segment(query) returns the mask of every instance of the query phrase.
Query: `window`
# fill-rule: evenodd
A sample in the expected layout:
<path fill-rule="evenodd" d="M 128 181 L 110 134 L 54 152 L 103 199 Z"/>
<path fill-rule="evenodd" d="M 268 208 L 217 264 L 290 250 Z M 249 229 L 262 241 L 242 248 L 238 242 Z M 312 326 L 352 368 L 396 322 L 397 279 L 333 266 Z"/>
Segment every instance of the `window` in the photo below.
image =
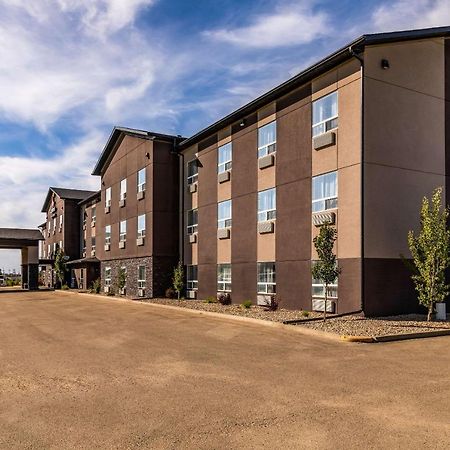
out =
<path fill-rule="evenodd" d="M 111 243 L 111 225 L 107 225 L 105 228 L 105 244 L 107 245 Z"/>
<path fill-rule="evenodd" d="M 270 189 L 258 192 L 258 222 L 263 222 L 276 219 L 276 188 Z"/>
<path fill-rule="evenodd" d="M 104 285 L 107 286 L 111 286 L 111 267 L 105 267 L 105 278 Z"/>
<path fill-rule="evenodd" d="M 335 128 L 338 126 L 338 101 L 337 92 L 333 92 L 313 102 L 312 109 L 313 118 L 312 119 L 312 133 L 313 137 L 319 135 Z"/>
<path fill-rule="evenodd" d="M 96 247 L 96 238 L 97 237 L 93 236 L 91 238 L 91 250 L 94 251 L 95 251 Z"/>
<path fill-rule="evenodd" d="M 137 176 L 137 190 L 138 192 L 142 192 L 145 191 L 146 187 L 146 169 L 144 168 L 140 170 L 139 169 Z"/>
<path fill-rule="evenodd" d="M 63 242 L 61 239 L 59 242 L 59 247 L 62 252 L 64 248 L 63 246 Z"/>
<path fill-rule="evenodd" d="M 96 221 L 96 208 L 97 207 L 93 206 L 91 211 L 92 223 L 95 223 Z"/>
<path fill-rule="evenodd" d="M 138 238 L 142 238 L 145 237 L 146 225 L 146 218 L 145 214 L 138 216 L 137 229 L 137 236 Z"/>
<path fill-rule="evenodd" d="M 119 240 L 122 241 L 126 241 L 126 231 L 127 225 L 126 220 L 124 220 L 120 222 L 119 229 Z"/>
<path fill-rule="evenodd" d="M 232 277 L 231 272 L 231 264 L 219 264 L 217 267 L 217 279 L 218 283 L 217 288 L 218 292 L 231 292 L 231 281 Z"/>
<path fill-rule="evenodd" d="M 188 185 L 195 183 L 198 179 L 198 166 L 196 158 L 195 160 L 189 161 L 187 165 L 187 181 Z"/>
<path fill-rule="evenodd" d="M 63 222 L 63 215 L 60 215 L 59 218 L 59 227 L 60 231 L 62 230 Z"/>
<path fill-rule="evenodd" d="M 274 121 L 258 129 L 258 157 L 260 158 L 265 156 L 276 151 L 276 122 Z"/>
<path fill-rule="evenodd" d="M 193 234 L 197 232 L 198 224 L 198 210 L 196 209 L 192 209 L 187 212 L 187 234 Z"/>
<path fill-rule="evenodd" d="M 326 174 L 318 176 L 312 178 L 312 212 L 317 212 L 337 208 L 338 204 L 338 189 L 337 172 L 331 172 Z"/>
<path fill-rule="evenodd" d="M 232 223 L 232 200 L 229 200 L 218 203 L 218 227 L 219 229 L 223 228 L 227 228 L 231 227 Z"/>
<path fill-rule="evenodd" d="M 188 265 L 187 268 L 187 289 L 190 290 L 197 290 L 198 286 L 198 266 L 196 265 Z"/>
<path fill-rule="evenodd" d="M 120 183 L 120 200 L 125 200 L 126 198 L 127 185 L 127 181 L 126 179 L 122 179 Z"/>
<path fill-rule="evenodd" d="M 51 256 L 51 244 L 48 244 L 48 250 L 47 255 L 49 259 Z"/>
<path fill-rule="evenodd" d="M 145 266 L 138 266 L 138 288 L 140 289 L 144 289 L 146 286 L 146 273 Z"/>
<path fill-rule="evenodd" d="M 319 280 L 312 278 L 312 298 L 325 298 L 325 285 Z M 328 286 L 328 299 L 338 299 L 338 280 L 336 279 L 335 283 Z M 312 261 L 312 265 L 316 264 L 317 261 Z"/>
<path fill-rule="evenodd" d="M 111 187 L 110 187 L 105 190 L 105 205 L 106 207 L 110 207 L 111 205 Z"/>
<path fill-rule="evenodd" d="M 257 266 L 257 290 L 259 294 L 272 294 L 276 293 L 275 262 L 260 262 Z"/>
<path fill-rule="evenodd" d="M 84 210 L 83 215 L 83 228 L 86 224 L 87 216 L 87 212 L 88 211 Z"/>
<path fill-rule="evenodd" d="M 87 239 L 83 238 L 82 247 L 82 249 L 83 257 L 86 251 L 86 240 Z"/>
<path fill-rule="evenodd" d="M 57 226 L 57 219 L 55 216 L 53 219 L 53 234 L 55 234 Z"/>
<path fill-rule="evenodd" d="M 218 148 L 218 173 L 221 173 L 231 169 L 232 165 L 232 145 L 233 144 L 229 143 Z"/>

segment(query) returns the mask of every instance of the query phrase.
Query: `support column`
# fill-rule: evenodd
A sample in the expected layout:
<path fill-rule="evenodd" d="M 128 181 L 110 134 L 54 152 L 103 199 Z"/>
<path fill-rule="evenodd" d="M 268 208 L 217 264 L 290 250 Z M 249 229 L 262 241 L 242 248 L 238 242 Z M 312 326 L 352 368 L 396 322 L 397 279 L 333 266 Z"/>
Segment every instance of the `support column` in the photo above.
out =
<path fill-rule="evenodd" d="M 23 247 L 21 250 L 21 275 L 22 289 L 28 289 L 28 247 Z"/>
<path fill-rule="evenodd" d="M 38 250 L 38 246 L 30 246 L 27 251 L 28 255 L 28 290 L 37 290 L 39 287 L 38 279 L 39 277 L 39 268 L 38 263 L 39 259 L 38 258 L 39 254 Z"/>

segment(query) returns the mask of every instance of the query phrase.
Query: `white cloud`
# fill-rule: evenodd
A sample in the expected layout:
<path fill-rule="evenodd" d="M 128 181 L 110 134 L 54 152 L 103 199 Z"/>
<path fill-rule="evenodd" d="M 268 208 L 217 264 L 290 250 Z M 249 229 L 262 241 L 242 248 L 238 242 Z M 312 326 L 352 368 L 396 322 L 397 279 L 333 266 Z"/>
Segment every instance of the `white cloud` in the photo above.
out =
<path fill-rule="evenodd" d="M 444 26 L 450 24 L 450 5 L 449 0 L 398 0 L 393 2 L 389 2 L 378 7 L 373 14 L 373 25 L 377 31 L 389 31 Z"/>
<path fill-rule="evenodd" d="M 164 69 L 166 56 L 163 49 L 156 50 L 151 44 L 150 37 L 135 30 L 132 25 L 136 16 L 143 8 L 152 4 L 155 0 L 80 0 L 76 1 L 60 0 L 41 0 L 29 8 L 29 3 L 24 0 L 0 0 L 0 61 L 0 117 L 10 121 L 31 123 L 41 130 L 45 130 L 62 117 L 79 108 L 83 108 L 86 115 L 90 116 L 90 126 L 97 122 L 104 123 L 120 109 L 124 109 L 153 87 L 158 73 Z"/>
<path fill-rule="evenodd" d="M 330 26 L 327 15 L 323 12 L 314 12 L 309 6 L 297 5 L 283 6 L 272 13 L 264 14 L 254 17 L 252 22 L 246 26 L 234 28 L 222 28 L 205 32 L 206 36 L 215 40 L 243 47 L 266 48 L 285 47 L 306 44 L 319 37 L 329 34 L 330 30 Z"/>

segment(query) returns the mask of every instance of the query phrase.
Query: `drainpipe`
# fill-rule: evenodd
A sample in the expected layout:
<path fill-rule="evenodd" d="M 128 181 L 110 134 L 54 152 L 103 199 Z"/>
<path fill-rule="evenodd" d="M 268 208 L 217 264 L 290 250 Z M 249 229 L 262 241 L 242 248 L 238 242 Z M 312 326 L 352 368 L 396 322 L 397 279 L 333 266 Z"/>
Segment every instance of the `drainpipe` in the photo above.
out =
<path fill-rule="evenodd" d="M 361 218 L 360 216 L 361 224 L 361 241 L 360 245 L 361 261 L 361 281 L 360 285 L 361 293 L 361 311 L 365 314 L 365 275 L 364 266 L 365 268 L 364 259 L 365 254 L 364 243 L 364 231 L 365 227 L 364 214 L 365 207 L 364 194 L 364 103 L 365 99 L 364 94 L 364 59 L 360 56 L 360 52 L 357 53 L 351 45 L 348 50 L 351 56 L 356 58 L 360 63 L 360 70 L 361 90 L 360 94 L 361 108 L 361 146 L 360 150 L 361 158 L 361 170 L 360 175 L 361 179 L 360 184 L 361 212 L 360 210 Z"/>
<path fill-rule="evenodd" d="M 184 266 L 184 154 L 177 151 L 177 142 L 174 138 L 174 152 L 178 154 L 179 168 L 179 229 L 178 233 L 179 243 L 179 259 Z"/>

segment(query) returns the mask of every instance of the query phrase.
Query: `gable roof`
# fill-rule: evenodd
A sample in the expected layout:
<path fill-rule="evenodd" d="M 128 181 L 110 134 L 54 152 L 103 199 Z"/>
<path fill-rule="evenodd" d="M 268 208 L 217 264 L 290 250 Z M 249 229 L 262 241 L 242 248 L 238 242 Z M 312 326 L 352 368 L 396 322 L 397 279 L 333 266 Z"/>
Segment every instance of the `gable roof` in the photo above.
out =
<path fill-rule="evenodd" d="M 185 149 L 207 138 L 218 131 L 235 123 L 264 106 L 321 75 L 338 65 L 350 59 L 364 50 L 364 47 L 370 45 L 429 38 L 444 37 L 450 36 L 450 26 L 440 27 L 383 33 L 369 34 L 362 35 L 343 47 L 279 85 L 209 126 L 201 130 L 191 137 L 181 142 L 177 147 L 181 150 Z"/>
<path fill-rule="evenodd" d="M 62 188 L 54 187 L 50 187 L 43 205 L 41 212 L 47 212 L 48 206 L 53 192 L 62 199 L 69 200 L 76 200 L 80 201 L 98 192 L 97 191 L 93 191 L 73 189 Z"/>
<path fill-rule="evenodd" d="M 101 175 L 108 166 L 118 147 L 124 136 L 128 135 L 148 140 L 155 140 L 155 139 L 176 144 L 181 141 L 186 139 L 178 136 L 157 133 L 149 131 L 116 126 L 114 127 L 102 152 L 92 173 L 92 175 Z"/>
<path fill-rule="evenodd" d="M 80 206 L 96 199 L 100 199 L 101 195 L 101 190 L 94 192 L 93 194 L 81 200 L 78 204 Z"/>

